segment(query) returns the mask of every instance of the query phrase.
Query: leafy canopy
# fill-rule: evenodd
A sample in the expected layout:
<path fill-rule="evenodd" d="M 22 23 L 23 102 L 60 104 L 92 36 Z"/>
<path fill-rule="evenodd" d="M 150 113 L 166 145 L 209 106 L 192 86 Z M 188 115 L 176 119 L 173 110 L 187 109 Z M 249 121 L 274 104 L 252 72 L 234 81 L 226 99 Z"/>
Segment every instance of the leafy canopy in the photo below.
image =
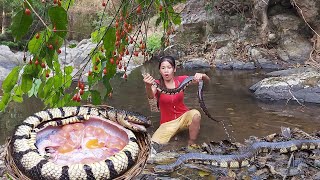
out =
<path fill-rule="evenodd" d="M 24 38 L 28 32 L 32 31 L 31 26 L 36 20 L 41 22 L 44 28 L 40 31 L 34 33 L 30 39 L 26 47 L 31 56 L 24 58 L 25 64 L 14 68 L 3 82 L 2 85 L 3 96 L 0 102 L 0 111 L 4 110 L 9 102 L 13 101 L 21 103 L 25 94 L 29 97 L 34 96 L 41 99 L 47 107 L 56 107 L 80 105 L 81 101 L 86 101 L 90 100 L 95 105 L 101 104 L 102 100 L 108 98 L 112 90 L 110 80 L 116 73 L 117 69 L 125 68 L 124 78 L 126 78 L 126 68 L 133 56 L 143 55 L 147 58 L 147 51 L 152 52 L 159 47 L 159 37 L 153 37 L 149 42 L 153 47 L 147 48 L 147 36 L 144 30 L 148 28 L 148 23 L 151 12 L 157 12 L 158 17 L 156 22 L 156 26 L 162 24 L 164 31 L 161 44 L 164 46 L 169 44 L 169 35 L 174 31 L 173 26 L 181 24 L 181 19 L 179 13 L 175 12 L 172 3 L 177 3 L 183 1 L 157 0 L 137 0 L 136 2 L 123 0 L 117 8 L 108 0 L 103 1 L 101 5 L 102 15 L 100 21 L 104 18 L 108 8 L 112 8 L 115 13 L 107 16 L 112 18 L 109 24 L 105 25 L 102 22 L 95 31 L 91 33 L 92 42 L 98 44 L 91 51 L 87 57 L 83 59 L 83 64 L 77 72 L 73 72 L 75 67 L 69 66 L 62 67 L 58 57 L 68 32 L 68 11 L 73 4 L 74 0 L 63 0 L 43 1 L 40 5 L 39 0 L 24 0 L 23 2 L 14 0 L 15 1 L 8 1 L 11 5 L 15 5 L 15 14 L 12 19 L 12 23 L 11 28 L 13 36 L 17 40 Z M 101 81 L 105 87 L 107 91 L 103 93 L 94 89 L 95 85 Z M 130 56 L 129 61 L 125 63 L 122 57 L 126 55 Z M 78 82 L 75 88 L 71 87 L 72 82 L 75 78 Z M 91 70 L 84 72 L 85 66 L 89 66 Z M 133 52 L 128 50 L 130 45 L 134 47 Z M 87 76 L 87 83 L 83 82 L 84 76 Z"/>

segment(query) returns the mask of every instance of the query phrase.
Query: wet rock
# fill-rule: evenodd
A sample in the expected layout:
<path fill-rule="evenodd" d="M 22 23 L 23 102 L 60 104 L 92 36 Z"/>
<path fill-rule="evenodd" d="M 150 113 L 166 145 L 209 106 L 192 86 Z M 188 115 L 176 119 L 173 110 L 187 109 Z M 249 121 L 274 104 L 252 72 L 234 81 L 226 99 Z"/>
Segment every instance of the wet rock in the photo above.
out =
<path fill-rule="evenodd" d="M 255 84 L 249 88 L 254 94 L 257 98 L 261 99 L 270 100 L 293 100 L 303 102 L 320 103 L 320 73 L 316 71 L 310 71 L 308 72 L 298 73 L 285 76 L 275 77 L 270 77 L 266 78 Z"/>
<path fill-rule="evenodd" d="M 257 171 L 257 167 L 254 165 L 253 165 L 249 167 L 248 170 L 249 173 L 255 173 Z"/>
<path fill-rule="evenodd" d="M 255 62 L 248 62 L 238 61 L 234 61 L 232 65 L 233 70 L 234 69 L 245 70 L 251 70 L 256 69 L 256 67 L 254 63 Z"/>
<path fill-rule="evenodd" d="M 316 167 L 320 167 L 320 160 L 316 160 L 315 159 L 314 164 Z"/>
<path fill-rule="evenodd" d="M 320 171 L 314 175 L 313 178 L 313 179 L 318 180 L 320 179 Z"/>
<path fill-rule="evenodd" d="M 290 168 L 289 170 L 288 168 L 288 172 L 286 169 L 287 175 L 288 176 L 296 176 L 301 174 L 301 171 L 299 169 L 295 168 Z"/>
<path fill-rule="evenodd" d="M 202 58 L 196 58 L 188 60 L 184 62 L 183 61 L 182 67 L 186 69 L 196 69 L 211 68 L 210 64 L 209 63 L 206 59 Z"/>
<path fill-rule="evenodd" d="M 305 26 L 305 22 L 300 18 L 295 15 L 287 14 L 277 14 L 279 15 L 272 16 L 270 20 L 278 29 L 277 33 L 278 33 L 280 41 L 279 40 L 279 45 L 277 49 L 280 56 L 282 60 L 286 61 L 290 64 L 294 64 L 298 63 L 303 64 L 305 60 L 309 58 L 310 53 L 312 49 L 311 43 L 305 38 L 303 34 L 299 33 L 300 30 L 305 29 L 306 33 L 309 30 Z"/>
<path fill-rule="evenodd" d="M 278 64 L 276 64 L 268 59 L 261 58 L 263 59 L 258 59 L 257 62 L 257 66 L 262 69 L 275 69 L 277 70 L 282 69 L 282 66 Z"/>
<path fill-rule="evenodd" d="M 275 71 L 265 74 L 268 76 L 286 76 L 296 74 L 300 74 L 304 72 L 309 72 L 316 71 L 316 69 L 309 67 L 300 67 L 296 68 L 292 68 L 283 70 Z"/>

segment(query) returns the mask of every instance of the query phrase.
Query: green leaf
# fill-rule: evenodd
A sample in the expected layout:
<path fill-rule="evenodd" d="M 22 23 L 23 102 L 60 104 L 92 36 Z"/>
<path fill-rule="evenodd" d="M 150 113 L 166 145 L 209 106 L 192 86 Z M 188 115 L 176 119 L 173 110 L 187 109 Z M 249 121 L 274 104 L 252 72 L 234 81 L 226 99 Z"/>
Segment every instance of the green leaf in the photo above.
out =
<path fill-rule="evenodd" d="M 161 16 L 160 18 L 159 16 L 156 21 L 155 26 L 158 27 L 162 20 Z"/>
<path fill-rule="evenodd" d="M 20 40 L 28 31 L 30 26 L 31 26 L 33 19 L 31 15 L 27 15 L 25 14 L 25 10 L 21 10 L 15 14 L 12 20 L 11 28 L 13 37 L 17 40 Z"/>
<path fill-rule="evenodd" d="M 106 88 L 107 92 L 105 93 L 108 94 L 112 91 L 112 88 L 110 82 L 110 78 L 109 78 L 106 76 L 104 76 L 103 79 L 103 83 Z"/>
<path fill-rule="evenodd" d="M 64 38 L 66 36 L 67 32 L 67 27 L 68 23 L 67 14 L 66 10 L 62 7 L 58 6 L 54 6 L 54 7 L 49 8 L 48 12 L 50 19 L 52 23 L 56 28 L 57 31 L 54 33 L 56 34 L 62 38 Z"/>
<path fill-rule="evenodd" d="M 44 99 L 45 95 L 44 92 L 45 94 L 44 89 L 45 83 L 41 83 L 39 86 L 38 95 L 38 97 Z"/>
<path fill-rule="evenodd" d="M 15 96 L 15 94 L 12 98 L 13 101 L 15 102 L 22 103 L 23 102 L 23 98 L 20 96 Z"/>
<path fill-rule="evenodd" d="M 59 92 L 55 92 L 52 97 L 51 100 L 51 107 L 56 107 L 57 106 L 60 99 L 60 93 Z"/>
<path fill-rule="evenodd" d="M 71 86 L 72 82 L 72 76 L 70 75 L 66 75 L 65 78 L 65 83 L 64 87 L 67 88 L 69 88 Z"/>
<path fill-rule="evenodd" d="M 29 49 L 30 53 L 35 54 L 37 54 L 41 48 L 43 40 L 43 32 L 39 33 L 39 35 L 40 35 L 38 39 L 37 39 L 35 34 L 34 37 L 29 41 L 28 46 L 28 51 Z"/>
<path fill-rule="evenodd" d="M 63 0 L 65 1 L 61 1 L 62 5 L 62 7 L 66 10 L 67 10 L 74 4 L 74 0 Z"/>
<path fill-rule="evenodd" d="M 111 55 L 114 50 L 115 46 L 116 37 L 115 35 L 116 31 L 115 28 L 109 28 L 109 29 L 105 35 L 103 39 L 103 44 L 106 51 L 105 53 L 107 57 Z"/>
<path fill-rule="evenodd" d="M 57 59 L 54 58 L 53 66 L 55 71 L 57 74 L 61 74 L 61 71 L 60 64 L 57 60 Z"/>
<path fill-rule="evenodd" d="M 103 27 L 91 33 L 91 39 L 93 43 L 97 43 L 101 40 L 106 28 L 107 27 Z"/>
<path fill-rule="evenodd" d="M 48 79 L 43 88 L 44 94 L 43 93 L 44 97 L 48 96 L 48 93 L 49 95 L 52 90 L 53 90 L 54 86 L 53 88 L 54 80 L 54 78 L 52 77 Z"/>
<path fill-rule="evenodd" d="M 57 89 L 63 86 L 63 79 L 61 74 L 57 75 L 56 74 L 53 78 L 54 80 L 54 84 L 53 82 L 55 89 Z"/>
<path fill-rule="evenodd" d="M 34 93 L 32 93 L 36 96 L 38 92 L 40 86 L 42 82 L 40 79 L 36 79 L 33 84 L 34 89 Z"/>
<path fill-rule="evenodd" d="M 33 77 L 31 75 L 27 74 L 23 74 L 22 77 L 21 88 L 24 93 L 26 93 L 32 88 L 33 84 Z"/>
<path fill-rule="evenodd" d="M 92 99 L 92 103 L 95 105 L 97 105 L 101 104 L 101 99 L 100 92 L 99 92 L 96 90 L 90 90 Z"/>
<path fill-rule="evenodd" d="M 65 68 L 64 66 L 64 72 L 67 74 L 65 75 L 70 75 L 73 71 L 73 67 L 71 66 L 66 66 Z"/>
<path fill-rule="evenodd" d="M 176 25 L 180 25 L 181 23 L 181 18 L 178 14 L 176 15 L 172 18 L 173 23 Z"/>
<path fill-rule="evenodd" d="M 3 109 L 5 109 L 7 105 L 10 100 L 10 93 L 4 93 L 0 102 L 0 110 L 1 112 L 5 110 Z"/>
<path fill-rule="evenodd" d="M 18 66 L 12 69 L 12 70 L 3 82 L 2 87 L 4 93 L 10 93 L 13 88 L 17 83 L 17 81 L 19 76 L 20 68 L 22 67 Z"/>

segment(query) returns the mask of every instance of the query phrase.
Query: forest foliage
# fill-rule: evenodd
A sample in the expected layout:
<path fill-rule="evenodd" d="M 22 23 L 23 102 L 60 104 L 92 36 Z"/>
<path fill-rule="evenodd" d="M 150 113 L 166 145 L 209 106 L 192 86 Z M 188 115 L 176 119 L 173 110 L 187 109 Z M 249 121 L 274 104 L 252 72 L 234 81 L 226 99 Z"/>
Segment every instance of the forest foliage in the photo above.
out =
<path fill-rule="evenodd" d="M 161 41 L 162 47 L 169 45 L 169 36 L 174 30 L 174 26 L 181 23 L 180 13 L 174 11 L 173 5 L 184 0 L 147 0 L 127 1 L 123 0 L 116 4 L 111 0 L 103 0 L 101 6 L 103 13 L 98 21 L 102 22 L 104 17 L 108 16 L 112 18 L 111 22 L 105 25 L 101 22 L 96 31 L 91 33 L 91 41 L 97 44 L 90 52 L 88 56 L 82 60 L 83 65 L 77 73 L 73 76 L 74 67 L 70 66 L 62 66 L 58 57 L 60 53 L 69 32 L 68 19 L 68 14 L 70 7 L 74 5 L 74 0 L 42 0 L 41 2 L 33 0 L 25 0 L 20 3 L 15 3 L 18 1 L 12 1 L 14 12 L 10 29 L 15 40 L 19 41 L 28 34 L 32 34 L 25 48 L 25 52 L 29 52 L 31 56 L 24 55 L 24 65 L 15 67 L 3 82 L 2 85 L 3 96 L 0 102 L 0 111 L 5 110 L 6 106 L 12 101 L 22 103 L 25 96 L 31 97 L 34 96 L 42 100 L 46 107 L 52 107 L 75 106 L 87 101 L 95 105 L 101 104 L 102 100 L 106 100 L 112 92 L 112 87 L 109 80 L 115 75 L 118 69 L 124 69 L 124 73 L 123 78 L 127 78 L 127 66 L 132 57 L 140 55 L 147 56 L 149 52 L 146 49 L 148 37 L 146 31 L 149 27 L 148 23 L 151 13 L 157 15 L 156 26 L 161 25 L 163 30 Z M 107 92 L 100 92 L 94 89 L 95 85 L 102 82 Z M 42 30 L 32 29 L 34 22 L 41 23 Z M 123 61 L 123 56 L 130 56 L 128 62 Z M 150 45 L 155 46 L 157 40 L 153 38 Z M 77 83 L 76 87 L 72 87 L 72 81 L 76 79 Z M 133 51 L 129 51 L 128 46 L 134 46 Z M 89 71 L 85 72 L 86 65 L 90 67 Z M 87 82 L 83 82 L 84 76 L 87 76 Z M 111 9 L 112 14 L 106 11 Z"/>

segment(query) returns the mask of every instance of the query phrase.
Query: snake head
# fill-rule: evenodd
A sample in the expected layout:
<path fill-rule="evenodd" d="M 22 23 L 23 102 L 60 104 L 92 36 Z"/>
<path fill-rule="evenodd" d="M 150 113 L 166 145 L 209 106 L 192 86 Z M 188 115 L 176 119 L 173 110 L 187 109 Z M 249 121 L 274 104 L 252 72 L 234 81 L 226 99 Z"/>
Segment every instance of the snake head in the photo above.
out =
<path fill-rule="evenodd" d="M 112 121 L 117 122 L 121 125 L 133 131 L 138 132 L 146 132 L 146 128 L 150 126 L 151 125 L 151 121 L 145 116 L 139 113 L 135 112 L 128 111 L 124 110 L 121 110 L 113 108 L 108 108 L 110 109 L 106 109 L 107 117 L 112 120 Z"/>
<path fill-rule="evenodd" d="M 122 119 L 128 123 L 124 123 L 127 124 L 131 127 L 127 127 L 130 129 L 134 131 L 139 131 L 146 132 L 146 128 L 150 126 L 151 124 L 151 122 L 149 118 L 139 113 L 135 112 L 131 112 L 123 110 L 124 111 L 123 114 L 125 114 L 125 117 Z"/>

